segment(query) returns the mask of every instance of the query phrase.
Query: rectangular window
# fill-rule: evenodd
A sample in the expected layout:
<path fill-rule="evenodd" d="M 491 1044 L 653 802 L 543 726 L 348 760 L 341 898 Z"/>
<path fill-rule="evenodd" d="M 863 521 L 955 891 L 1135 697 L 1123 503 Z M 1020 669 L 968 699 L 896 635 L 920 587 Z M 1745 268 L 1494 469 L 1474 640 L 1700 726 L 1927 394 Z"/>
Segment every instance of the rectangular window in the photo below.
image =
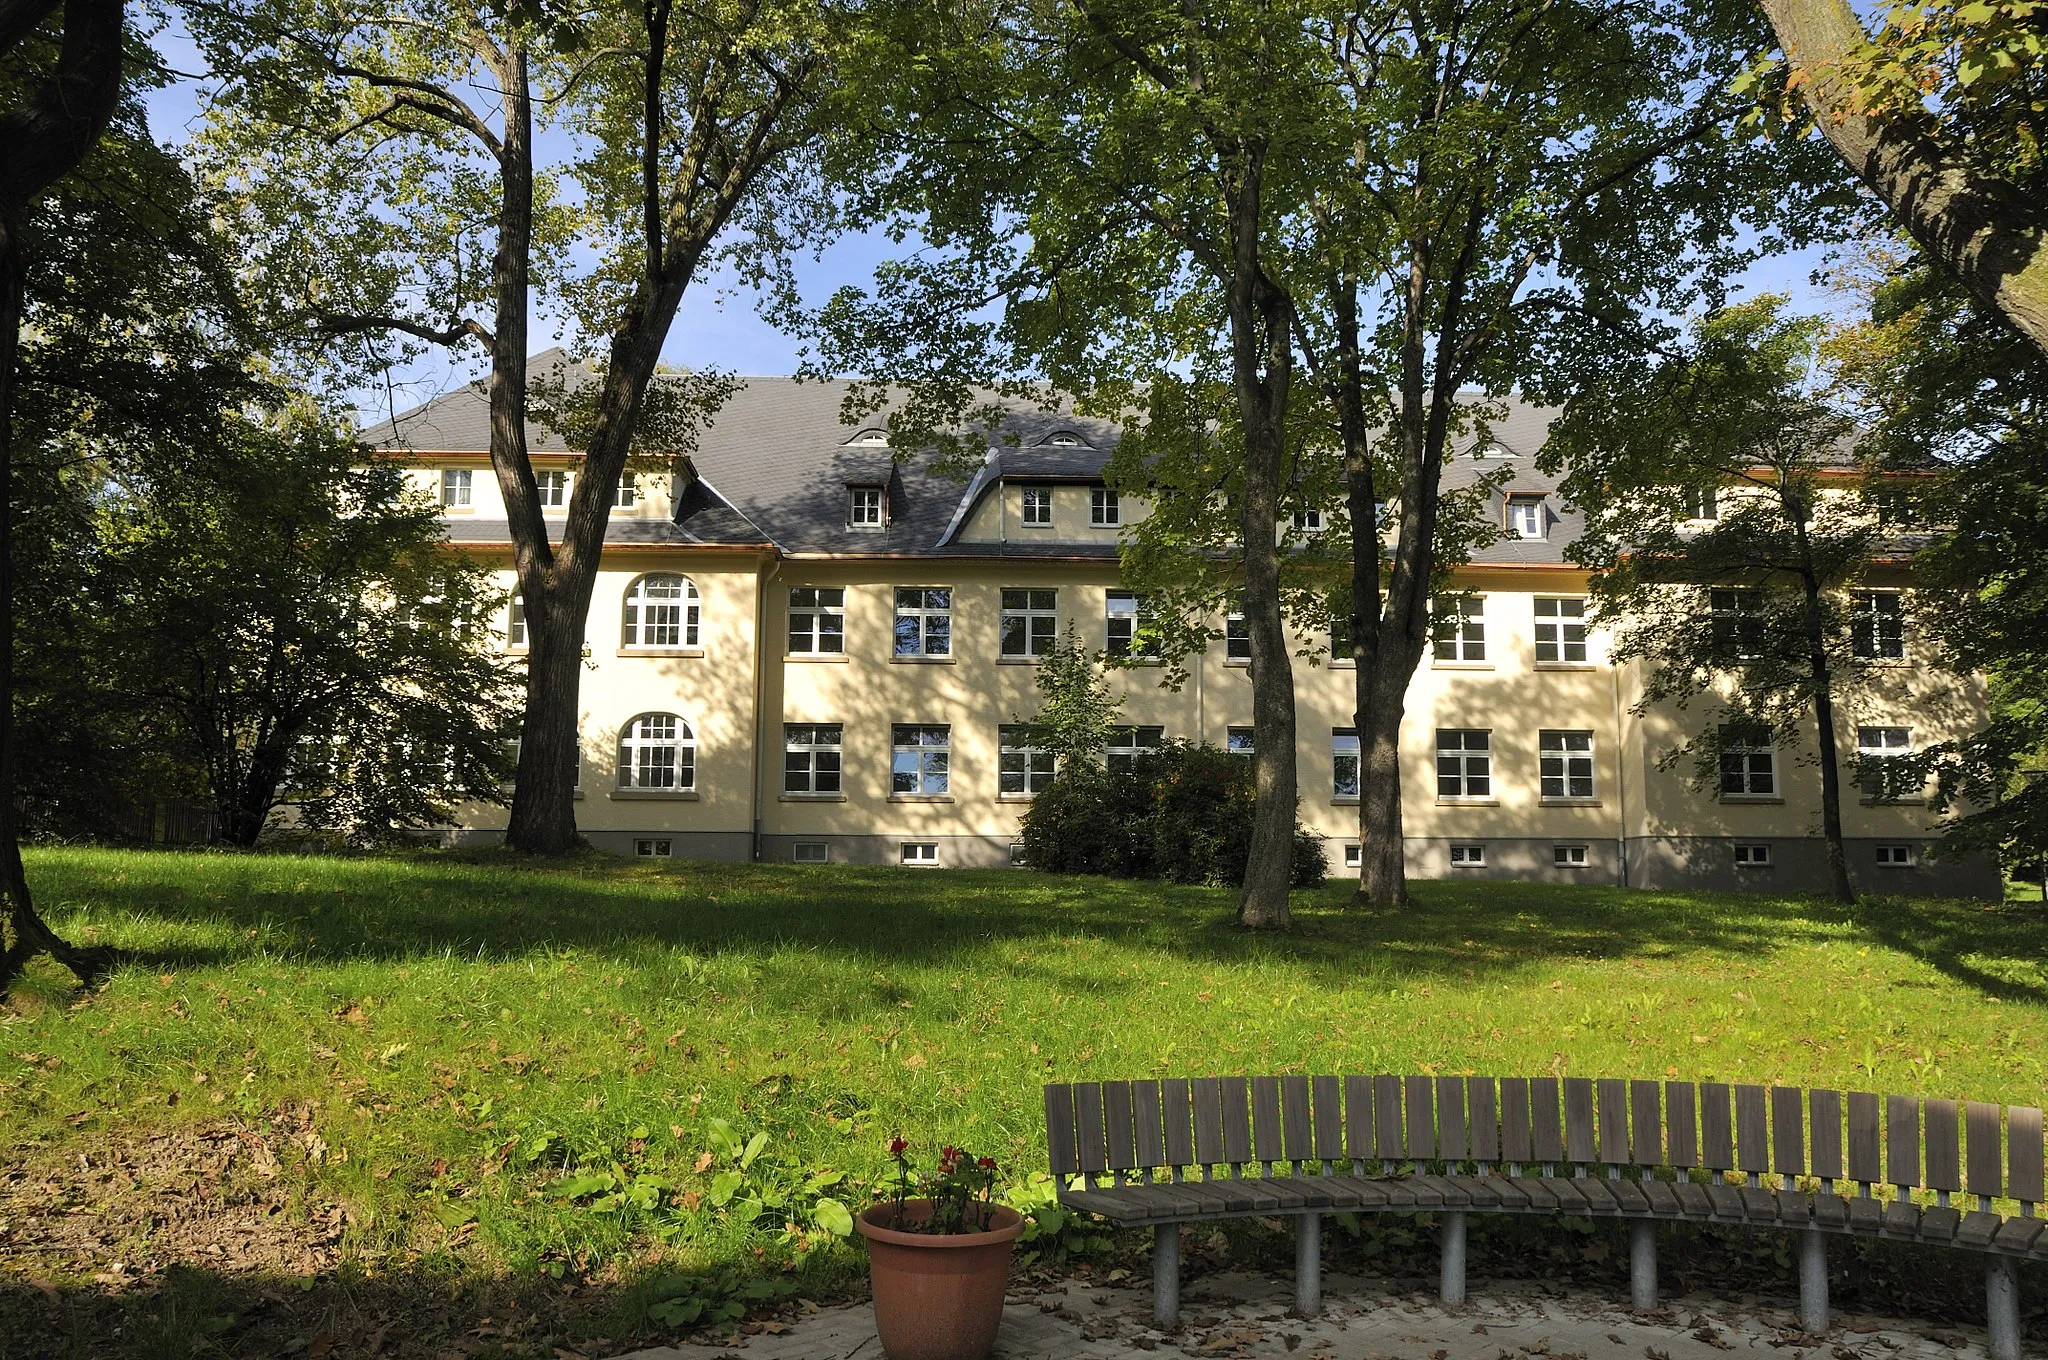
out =
<path fill-rule="evenodd" d="M 1534 602 L 1535 628 L 1535 659 L 1538 663 L 1581 664 L 1587 661 L 1585 602 L 1584 598 L 1537 598 Z"/>
<path fill-rule="evenodd" d="M 1131 772 L 1141 757 L 1158 754 L 1164 740 L 1163 726 L 1140 726 L 1120 725 L 1112 727 L 1105 751 L 1107 767 L 1113 772 Z"/>
<path fill-rule="evenodd" d="M 899 849 L 900 863 L 905 866 L 916 867 L 935 867 L 939 864 L 938 847 L 935 842 L 901 842 Z"/>
<path fill-rule="evenodd" d="M 1120 525 L 1120 498 L 1117 492 L 1105 487 L 1091 488 L 1091 525 L 1099 527 L 1115 527 Z"/>
<path fill-rule="evenodd" d="M 1353 653 L 1351 621 L 1348 616 L 1339 615 L 1332 619 L 1329 631 L 1330 664 L 1340 666 L 1356 666 L 1356 660 Z"/>
<path fill-rule="evenodd" d="M 1346 842 L 1343 846 L 1343 865 L 1349 869 L 1359 869 L 1362 864 L 1362 853 L 1360 844 L 1356 842 Z"/>
<path fill-rule="evenodd" d="M 1894 762 L 1911 752 L 1910 729 L 1902 727 L 1858 727 L 1858 775 L 1863 797 L 1873 801 L 1897 801 L 1919 798 L 1924 791 L 1920 786 L 1907 787 L 1907 780 Z"/>
<path fill-rule="evenodd" d="M 1485 853 L 1484 846 L 1479 844 L 1452 844 L 1450 848 L 1450 861 L 1453 867 L 1483 867 L 1485 863 Z"/>
<path fill-rule="evenodd" d="M 1684 518 L 1695 521 L 1714 521 L 1719 518 L 1717 489 L 1712 484 L 1704 484 L 1685 489 Z"/>
<path fill-rule="evenodd" d="M 840 655 L 844 653 L 845 616 L 844 611 L 845 588 L 792 587 L 789 592 L 787 648 L 790 655 Z"/>
<path fill-rule="evenodd" d="M 785 724 L 785 760 L 784 793 L 800 795 L 836 795 L 842 791 L 843 724 Z"/>
<path fill-rule="evenodd" d="M 849 486 L 848 491 L 848 526 L 857 529 L 880 529 L 884 525 L 885 507 L 884 488 L 877 486 Z"/>
<path fill-rule="evenodd" d="M 614 489 L 613 508 L 633 508 L 637 506 L 639 499 L 637 480 L 633 474 L 623 474 L 619 483 Z"/>
<path fill-rule="evenodd" d="M 1028 527 L 1050 527 L 1052 523 L 1052 487 L 1025 487 L 1022 491 L 1022 524 Z"/>
<path fill-rule="evenodd" d="M 1763 656 L 1766 624 L 1762 591 L 1750 588 L 1717 588 L 1709 591 L 1710 639 L 1715 652 L 1722 660 L 1749 660 Z"/>
<path fill-rule="evenodd" d="M 635 852 L 637 857 L 656 858 L 672 857 L 672 841 L 668 838 L 642 838 L 635 841 Z"/>
<path fill-rule="evenodd" d="M 943 797 L 949 793 L 950 728 L 946 725 L 895 724 L 892 728 L 892 796 Z"/>
<path fill-rule="evenodd" d="M 1914 847 L 1909 844 L 1882 844 L 1875 847 L 1876 862 L 1879 867 L 1911 867 L 1915 862 Z"/>
<path fill-rule="evenodd" d="M 1325 527 L 1325 518 L 1322 510 L 1310 509 L 1294 511 L 1292 517 L 1293 527 L 1298 533 L 1320 533 Z"/>
<path fill-rule="evenodd" d="M 1539 734 L 1540 796 L 1544 799 L 1590 800 L 1595 797 L 1593 733 L 1583 731 L 1545 731 Z"/>
<path fill-rule="evenodd" d="M 1546 522 L 1545 498 L 1537 495 L 1512 495 L 1506 500 L 1507 530 L 1515 537 L 1532 540 L 1546 537 Z"/>
<path fill-rule="evenodd" d="M 1852 651 L 1855 658 L 1873 660 L 1902 660 L 1904 656 L 1904 621 L 1901 593 L 1894 591 L 1861 591 L 1852 593 L 1851 630 Z"/>
<path fill-rule="evenodd" d="M 1047 655 L 1055 645 L 1057 626 L 1057 590 L 1051 589 L 1003 588 L 1000 592 L 1000 656 L 1005 659 L 1025 659 Z"/>
<path fill-rule="evenodd" d="M 1730 724 L 1719 727 L 1720 792 L 1723 798 L 1770 797 L 1776 796 L 1774 752 L 1769 731 L 1759 726 Z"/>
<path fill-rule="evenodd" d="M 1587 867 L 1588 862 L 1588 847 L 1584 845 L 1554 845 L 1553 850 L 1553 860 L 1556 867 L 1579 868 Z"/>
<path fill-rule="evenodd" d="M 563 508 L 567 503 L 570 479 L 567 471 L 551 470 L 536 473 L 536 483 L 540 506 L 544 508 Z"/>
<path fill-rule="evenodd" d="M 525 649 L 528 644 L 528 632 L 522 597 L 515 592 L 508 603 L 507 624 L 507 644 L 510 649 Z"/>
<path fill-rule="evenodd" d="M 1157 656 L 1156 640 L 1143 637 L 1154 617 L 1145 598 L 1127 590 L 1109 590 L 1106 599 L 1106 653 L 1112 657 L 1149 659 Z"/>
<path fill-rule="evenodd" d="M 1754 843 L 1738 843 L 1733 848 L 1736 867 L 1751 868 L 1767 867 L 1772 863 L 1771 848 L 1768 844 Z"/>
<path fill-rule="evenodd" d="M 1225 624 L 1226 663 L 1249 664 L 1251 657 L 1248 622 L 1240 608 L 1226 615 Z"/>
<path fill-rule="evenodd" d="M 1226 750 L 1231 754 L 1250 755 L 1254 753 L 1254 730 L 1249 727 L 1233 727 L 1228 728 L 1226 734 Z"/>
<path fill-rule="evenodd" d="M 1360 742 L 1356 730 L 1351 728 L 1332 728 L 1333 799 L 1357 799 L 1360 794 Z"/>
<path fill-rule="evenodd" d="M 899 587 L 895 589 L 894 657 L 941 657 L 950 656 L 951 588 Z"/>
<path fill-rule="evenodd" d="M 812 841 L 800 841 L 793 844 L 793 859 L 795 863 L 822 864 L 828 862 L 828 843 Z"/>
<path fill-rule="evenodd" d="M 1485 627 L 1483 618 L 1484 598 L 1478 595 L 1460 594 L 1437 598 L 1433 603 L 1434 656 L 1437 661 L 1456 662 L 1480 662 L 1486 659 Z"/>
<path fill-rule="evenodd" d="M 1042 736 L 1037 729 L 1029 725 L 1001 725 L 999 729 L 999 794 L 1003 796 L 1034 796 L 1049 787 L 1054 775 L 1054 755 L 1041 744 Z"/>
<path fill-rule="evenodd" d="M 1027 867 L 1026 845 L 1021 842 L 1013 842 L 1008 847 L 1008 864 L 1012 867 Z"/>
<path fill-rule="evenodd" d="M 443 470 L 441 477 L 441 503 L 444 507 L 455 508 L 471 507 L 472 501 L 473 473 L 468 470 L 451 470 Z"/>
<path fill-rule="evenodd" d="M 1490 758 L 1490 729 L 1438 729 L 1436 734 L 1437 752 L 1437 797 L 1451 799 L 1491 797 Z"/>

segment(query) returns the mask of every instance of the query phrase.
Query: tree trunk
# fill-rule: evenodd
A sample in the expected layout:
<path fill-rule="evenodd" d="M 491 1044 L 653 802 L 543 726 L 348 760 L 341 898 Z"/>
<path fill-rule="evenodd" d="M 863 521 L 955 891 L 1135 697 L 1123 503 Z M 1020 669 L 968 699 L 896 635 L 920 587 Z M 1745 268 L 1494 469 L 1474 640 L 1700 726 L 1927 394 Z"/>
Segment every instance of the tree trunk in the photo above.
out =
<path fill-rule="evenodd" d="M 1905 115 L 1881 120 L 1862 114 L 1863 100 L 1843 69 L 1869 37 L 1847 0 L 1762 0 L 1762 6 L 1788 59 L 1804 78 L 1798 87 L 1818 127 L 1852 171 L 1887 204 L 1928 256 L 1986 305 L 2001 314 L 2038 349 L 2048 355 L 2048 230 L 2041 204 L 2025 202 L 2009 185 L 1974 178 Z"/>
<path fill-rule="evenodd" d="M 1848 872 L 1841 809 L 1842 796 L 1831 665 L 1828 659 L 1818 579 L 1810 569 L 1802 570 L 1804 616 L 1816 722 L 1822 790 L 1822 827 L 1831 894 L 1838 903 L 1851 904 L 1857 900 Z M 1801 545 L 1805 550 L 1804 523 L 1797 523 Z"/>
<path fill-rule="evenodd" d="M 511 847 L 528 853 L 554 855 L 570 853 L 581 844 L 573 815 L 580 719 L 579 683 L 582 660 L 582 622 L 587 614 L 588 594 L 578 609 L 551 596 L 528 596 L 528 670 L 516 788 L 507 839 Z M 552 615 L 546 629 L 534 627 L 540 614 Z"/>

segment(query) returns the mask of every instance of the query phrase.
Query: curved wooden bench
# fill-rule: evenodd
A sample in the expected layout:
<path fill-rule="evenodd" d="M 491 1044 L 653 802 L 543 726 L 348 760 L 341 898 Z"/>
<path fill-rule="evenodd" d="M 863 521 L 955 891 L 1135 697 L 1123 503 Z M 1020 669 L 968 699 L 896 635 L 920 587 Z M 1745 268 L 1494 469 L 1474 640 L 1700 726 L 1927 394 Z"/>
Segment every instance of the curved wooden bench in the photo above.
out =
<path fill-rule="evenodd" d="M 1640 1309 L 1656 1306 L 1656 1225 L 1661 1221 L 1752 1225 L 1800 1232 L 1801 1324 L 1815 1333 L 1827 1329 L 1826 1235 L 1854 1234 L 1978 1251 L 1987 1257 L 1987 1310 L 1993 1360 L 2019 1360 L 2020 1340 L 2015 1260 L 2045 1260 L 2043 1112 L 2037 1108 L 1754 1085 L 1611 1080 L 1375 1075 L 1194 1078 L 1049 1085 L 1044 1090 L 1051 1169 L 1062 1205 L 1124 1225 L 1155 1226 L 1155 1316 L 1163 1327 L 1178 1323 L 1179 1223 L 1241 1215 L 1297 1218 L 1297 1311 L 1310 1316 L 1320 1308 L 1320 1223 L 1323 1212 L 1435 1212 L 1441 1220 L 1441 1297 L 1463 1302 L 1467 1213 L 1563 1214 L 1631 1220 L 1631 1298 Z"/>

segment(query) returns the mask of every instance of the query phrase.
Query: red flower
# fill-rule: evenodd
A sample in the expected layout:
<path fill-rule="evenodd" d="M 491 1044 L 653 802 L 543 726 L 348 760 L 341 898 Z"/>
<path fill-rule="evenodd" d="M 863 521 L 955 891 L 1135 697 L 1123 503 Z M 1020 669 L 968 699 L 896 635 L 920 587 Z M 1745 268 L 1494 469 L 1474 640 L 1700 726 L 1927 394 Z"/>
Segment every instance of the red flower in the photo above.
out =
<path fill-rule="evenodd" d="M 893 1136 L 889 1144 L 889 1153 L 892 1158 L 900 1158 L 909 1146 L 907 1142 L 899 1136 Z"/>
<path fill-rule="evenodd" d="M 978 1159 L 977 1164 L 978 1168 L 982 1170 L 992 1172 L 998 1169 L 996 1161 L 991 1157 L 984 1156 Z"/>

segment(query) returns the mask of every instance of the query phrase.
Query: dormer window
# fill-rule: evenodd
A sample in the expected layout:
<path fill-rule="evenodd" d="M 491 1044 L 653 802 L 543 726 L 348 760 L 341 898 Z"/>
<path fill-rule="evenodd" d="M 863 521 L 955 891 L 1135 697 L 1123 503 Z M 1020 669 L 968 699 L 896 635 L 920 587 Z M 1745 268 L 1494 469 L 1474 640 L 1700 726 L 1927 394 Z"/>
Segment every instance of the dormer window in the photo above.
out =
<path fill-rule="evenodd" d="M 1507 529 L 1516 537 L 1533 540 L 1545 537 L 1545 498 L 1539 495 L 1512 495 L 1507 500 Z"/>
<path fill-rule="evenodd" d="M 466 509 L 472 505 L 473 474 L 470 470 L 450 469 L 441 472 L 441 503 L 444 508 Z"/>
<path fill-rule="evenodd" d="M 1060 430 L 1048 435 L 1042 442 L 1043 446 L 1060 447 L 1089 447 L 1082 437 L 1071 430 Z"/>
<path fill-rule="evenodd" d="M 848 489 L 848 526 L 855 529 L 878 530 L 884 526 L 885 510 L 884 488 L 872 485 L 850 485 Z"/>
<path fill-rule="evenodd" d="M 1693 521 L 1714 521 L 1719 519 L 1717 490 L 1714 486 L 1704 484 L 1685 489 L 1684 518 Z"/>
<path fill-rule="evenodd" d="M 566 505 L 569 491 L 569 475 L 566 471 L 552 470 L 536 473 L 536 487 L 540 506 L 546 509 L 560 509 Z"/>
<path fill-rule="evenodd" d="M 887 447 L 889 440 L 887 431 L 879 428 L 863 429 L 846 442 L 848 446 L 859 447 Z"/>
<path fill-rule="evenodd" d="M 1050 527 L 1052 523 L 1052 487 L 1027 487 L 1022 490 L 1022 523 L 1028 527 Z"/>
<path fill-rule="evenodd" d="M 614 508 L 628 509 L 637 507 L 639 500 L 637 480 L 631 473 L 623 475 L 614 495 Z"/>

